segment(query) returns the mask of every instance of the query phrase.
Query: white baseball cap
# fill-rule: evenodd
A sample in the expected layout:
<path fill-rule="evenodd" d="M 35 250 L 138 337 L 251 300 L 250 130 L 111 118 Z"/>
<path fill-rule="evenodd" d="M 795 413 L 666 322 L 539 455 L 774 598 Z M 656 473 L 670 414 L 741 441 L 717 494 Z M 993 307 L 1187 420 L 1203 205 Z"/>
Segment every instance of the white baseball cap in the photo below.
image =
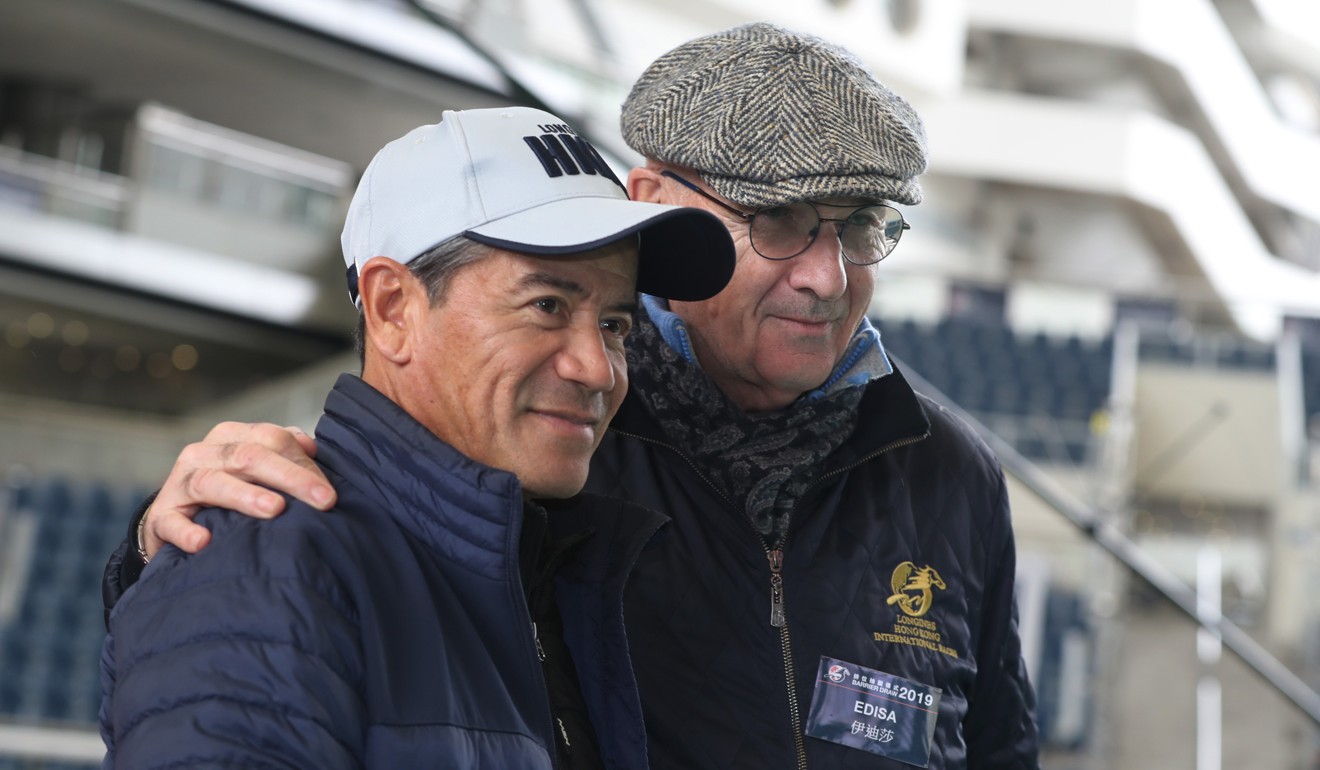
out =
<path fill-rule="evenodd" d="M 456 235 L 509 251 L 550 256 L 589 251 L 635 233 L 639 239 L 638 291 L 680 301 L 703 300 L 719 292 L 733 275 L 734 250 L 727 228 L 712 214 L 701 209 L 630 201 L 621 183 L 597 151 L 562 120 L 547 112 L 523 107 L 444 112 L 440 123 L 422 126 L 384 146 L 366 168 L 349 208 L 342 236 L 351 299 L 357 303 L 357 275 L 363 263 L 380 255 L 405 264 Z"/>

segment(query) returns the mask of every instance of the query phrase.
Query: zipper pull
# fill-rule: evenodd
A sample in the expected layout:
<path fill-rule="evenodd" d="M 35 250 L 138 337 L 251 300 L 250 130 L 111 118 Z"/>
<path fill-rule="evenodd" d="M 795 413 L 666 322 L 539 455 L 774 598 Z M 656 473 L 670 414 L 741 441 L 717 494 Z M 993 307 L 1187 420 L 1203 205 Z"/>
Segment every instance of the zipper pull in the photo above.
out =
<path fill-rule="evenodd" d="M 776 549 L 768 552 L 768 556 L 771 573 L 771 602 L 770 625 L 776 628 L 781 628 L 786 624 L 784 605 L 783 580 L 781 572 L 783 555 L 781 550 Z"/>
<path fill-rule="evenodd" d="M 559 729 L 559 736 L 563 744 L 563 750 L 566 756 L 572 756 L 572 747 L 569 739 L 568 732 L 561 718 L 554 717 Z"/>
<path fill-rule="evenodd" d="M 536 652 L 540 662 L 545 662 L 547 657 L 543 648 L 539 635 L 537 625 L 534 621 L 532 627 Z"/>

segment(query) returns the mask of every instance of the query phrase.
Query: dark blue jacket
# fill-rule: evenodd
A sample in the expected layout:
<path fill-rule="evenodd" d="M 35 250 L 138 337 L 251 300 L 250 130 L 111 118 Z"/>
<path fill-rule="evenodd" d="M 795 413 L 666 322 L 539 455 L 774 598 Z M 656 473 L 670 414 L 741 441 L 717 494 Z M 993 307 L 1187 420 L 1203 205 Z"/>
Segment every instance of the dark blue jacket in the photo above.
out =
<path fill-rule="evenodd" d="M 194 557 L 167 547 L 114 608 L 103 656 L 102 733 L 109 749 L 106 766 L 140 768 L 206 765 L 315 768 L 551 768 L 554 748 L 549 707 L 517 562 L 524 503 L 515 476 L 467 460 L 358 378 L 344 375 L 332 391 L 317 429 L 318 461 L 340 494 L 337 510 L 323 514 L 293 501 L 286 515 L 264 522 L 221 510 L 206 511 L 197 519 L 213 532 L 212 544 Z M 622 623 L 622 589 L 630 564 L 664 518 L 617 501 L 598 501 L 585 497 L 552 512 L 548 524 L 556 538 L 591 527 L 595 532 L 557 574 L 554 592 L 607 768 L 644 768 L 646 741 Z"/>
<path fill-rule="evenodd" d="M 914 393 L 898 372 L 867 385 L 855 431 L 829 459 L 794 512 L 781 556 L 787 625 L 771 627 L 771 549 L 753 529 L 739 501 L 729 501 L 704 478 L 699 467 L 667 441 L 633 387 L 594 459 L 587 489 L 636 502 L 672 517 L 664 535 L 637 561 L 625 600 L 628 635 L 647 721 L 651 767 L 680 770 L 736 768 L 786 770 L 806 765 L 816 769 L 911 768 L 863 751 L 802 735 L 822 655 L 942 688 L 929 768 L 1037 768 L 1034 698 L 1021 657 L 1014 600 L 1015 548 L 1004 481 L 995 457 L 962 421 Z M 903 614 L 894 579 L 930 565 L 942 579 L 918 625 Z"/>

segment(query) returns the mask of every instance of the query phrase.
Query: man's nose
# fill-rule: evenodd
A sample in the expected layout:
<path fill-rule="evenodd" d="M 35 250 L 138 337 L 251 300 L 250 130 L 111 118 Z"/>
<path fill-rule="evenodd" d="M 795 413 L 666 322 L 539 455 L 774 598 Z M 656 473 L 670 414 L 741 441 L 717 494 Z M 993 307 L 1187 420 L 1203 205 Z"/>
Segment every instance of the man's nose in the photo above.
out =
<path fill-rule="evenodd" d="M 807 249 L 792 260 L 793 268 L 790 278 L 790 285 L 795 289 L 812 291 L 819 299 L 834 300 L 843 296 L 847 289 L 848 282 L 842 250 L 841 235 L 842 221 L 822 218 L 814 239 Z"/>
<path fill-rule="evenodd" d="M 592 391 L 609 392 L 616 386 L 615 368 L 598 325 L 576 324 L 567 331 L 564 347 L 556 361 L 556 371 L 563 379 L 575 382 Z"/>

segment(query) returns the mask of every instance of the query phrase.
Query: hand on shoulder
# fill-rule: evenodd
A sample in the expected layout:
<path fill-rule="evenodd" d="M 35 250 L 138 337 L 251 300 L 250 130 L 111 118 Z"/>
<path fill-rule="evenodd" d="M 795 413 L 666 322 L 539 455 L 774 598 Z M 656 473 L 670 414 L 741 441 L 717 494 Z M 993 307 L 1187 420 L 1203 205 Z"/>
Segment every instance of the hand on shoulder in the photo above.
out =
<path fill-rule="evenodd" d="M 335 491 L 314 461 L 316 447 L 314 439 L 297 427 L 258 423 L 223 422 L 211 430 L 203 440 L 185 447 L 139 526 L 139 546 L 150 559 L 166 542 L 192 554 L 205 547 L 211 538 L 208 530 L 192 521 L 200 509 L 213 506 L 227 508 L 258 518 L 273 518 L 284 511 L 284 499 L 272 489 L 284 492 L 320 510 L 328 510 L 336 501 Z"/>

